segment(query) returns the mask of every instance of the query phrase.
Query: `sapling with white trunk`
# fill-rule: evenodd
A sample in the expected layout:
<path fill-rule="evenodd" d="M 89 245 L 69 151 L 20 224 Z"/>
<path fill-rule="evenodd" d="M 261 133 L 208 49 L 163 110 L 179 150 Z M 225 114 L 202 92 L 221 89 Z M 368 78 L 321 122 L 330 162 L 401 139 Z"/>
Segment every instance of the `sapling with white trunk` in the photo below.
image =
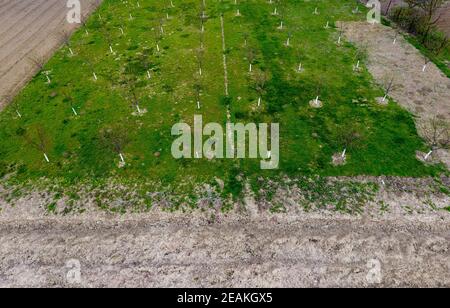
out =
<path fill-rule="evenodd" d="M 204 75 L 203 74 L 203 68 L 204 54 L 204 50 L 201 48 L 200 48 L 196 50 L 196 58 L 198 66 L 198 71 L 200 76 Z"/>
<path fill-rule="evenodd" d="M 96 73 L 95 72 L 95 67 L 91 60 L 87 57 L 84 57 L 82 58 L 85 65 L 86 64 L 89 68 L 89 69 L 92 74 L 93 80 L 96 81 L 98 80 L 98 77 Z"/>
<path fill-rule="evenodd" d="M 254 60 L 255 62 L 256 56 L 256 51 L 253 47 L 249 47 L 247 51 L 247 59 L 249 63 L 249 72 L 251 73 L 253 70 Z"/>
<path fill-rule="evenodd" d="M 35 53 L 30 56 L 29 56 L 28 60 L 33 66 L 36 72 L 36 73 L 40 73 L 44 68 L 46 62 L 46 58 L 39 54 Z"/>
<path fill-rule="evenodd" d="M 299 50 L 297 50 L 296 54 L 298 66 L 297 67 L 297 72 L 299 73 L 303 71 L 303 65 L 302 63 L 303 59 L 303 55 L 301 51 Z"/>
<path fill-rule="evenodd" d="M 292 32 L 288 32 L 288 35 L 287 40 L 285 44 L 287 47 L 290 47 L 291 44 Z"/>
<path fill-rule="evenodd" d="M 424 160 L 427 161 L 431 156 L 435 152 L 441 149 L 450 149 L 450 126 L 449 122 L 436 116 L 424 121 L 419 125 L 419 129 L 423 137 L 427 144 L 431 149 L 424 157 Z"/>
<path fill-rule="evenodd" d="M 320 102 L 319 102 L 322 92 L 324 86 L 324 82 L 323 77 L 319 77 L 316 84 L 316 96 L 314 102 L 314 104 L 318 107 Z"/>
<path fill-rule="evenodd" d="M 106 41 L 109 48 L 110 53 L 113 54 L 114 54 L 113 45 L 113 41 L 110 32 L 110 30 L 103 27 L 102 29 L 103 35 Z"/>
<path fill-rule="evenodd" d="M 202 33 L 205 32 L 205 24 L 208 19 L 208 16 L 206 14 L 206 9 L 204 3 L 202 2 L 199 10 L 199 14 L 200 26 L 200 30 Z"/>
<path fill-rule="evenodd" d="M 130 102 L 132 108 L 133 110 L 134 108 L 139 116 L 142 112 L 139 103 L 138 84 L 138 80 L 135 74 L 136 73 L 133 68 L 129 67 L 128 66 L 125 70 L 124 78 L 121 81 L 125 88 L 125 97 L 126 101 Z"/>
<path fill-rule="evenodd" d="M 88 17 L 87 15 L 83 15 L 81 20 L 81 24 L 84 30 L 86 35 L 88 36 L 89 34 L 87 22 Z"/>
<path fill-rule="evenodd" d="M 266 85 L 268 81 L 268 74 L 265 72 L 261 70 L 256 70 L 253 75 L 252 77 L 253 81 L 252 83 L 254 88 L 258 95 L 258 104 L 257 102 L 258 107 L 260 107 L 262 102 L 262 98 L 266 91 Z"/>
<path fill-rule="evenodd" d="M 339 27 L 338 36 L 339 34 L 337 43 L 339 46 L 342 42 L 342 38 L 344 33 L 344 28 L 343 23 L 340 23 Z"/>
<path fill-rule="evenodd" d="M 74 103 L 74 99 L 72 95 L 67 88 L 62 91 L 63 97 L 63 102 L 68 103 L 70 107 L 72 112 L 75 116 L 78 116 L 78 112 L 76 111 Z"/>
<path fill-rule="evenodd" d="M 59 32 L 59 36 L 58 39 L 62 45 L 66 46 L 72 56 L 74 55 L 74 53 L 71 47 L 71 35 L 68 31 L 64 30 L 63 30 Z"/>
<path fill-rule="evenodd" d="M 382 100 L 383 104 L 387 99 L 391 91 L 396 87 L 395 82 L 395 76 L 392 74 L 386 74 L 383 78 L 382 85 L 384 92 L 384 96 Z"/>
<path fill-rule="evenodd" d="M 124 164 L 125 160 L 124 149 L 129 142 L 128 131 L 129 131 L 126 127 L 119 124 L 114 125 L 100 130 L 100 141 L 105 147 L 110 149 L 119 156 L 120 161 Z"/>
<path fill-rule="evenodd" d="M 368 43 L 366 42 L 365 41 L 362 45 L 357 48 L 355 56 L 355 60 L 356 64 L 354 67 L 354 71 L 358 71 L 360 70 L 361 62 L 368 58 L 367 57 Z"/>
<path fill-rule="evenodd" d="M 196 98 L 197 109 L 201 109 L 201 93 L 203 89 L 203 86 L 200 79 L 196 79 L 193 86 L 194 94 Z"/>
<path fill-rule="evenodd" d="M 364 142 L 366 133 L 366 129 L 364 125 L 357 122 L 353 119 L 348 119 L 343 123 L 329 128 L 333 131 L 330 131 L 330 136 L 332 136 L 337 147 L 342 149 L 342 152 L 339 152 L 342 159 L 346 158 L 347 154 L 350 150 L 354 151 L 364 146 Z"/>
<path fill-rule="evenodd" d="M 157 52 L 161 52 L 160 43 L 162 41 L 163 37 L 163 31 L 162 33 L 161 28 L 155 27 L 155 36 L 154 36 Z"/>
<path fill-rule="evenodd" d="M 50 142 L 48 137 L 43 126 L 39 124 L 33 126 L 28 132 L 24 134 L 24 137 L 28 145 L 29 145 L 40 152 L 41 152 L 44 157 L 45 160 L 48 164 L 50 161 L 49 156 L 47 155 L 49 147 Z"/>
<path fill-rule="evenodd" d="M 248 44 L 249 34 L 248 32 L 244 32 L 243 34 L 244 40 L 244 47 L 247 47 Z"/>
<path fill-rule="evenodd" d="M 20 111 L 19 105 L 16 99 L 15 101 L 12 96 L 8 95 L 3 95 L 0 101 L 5 106 L 11 106 L 11 107 L 14 111 L 15 115 L 16 115 L 20 118 L 22 118 Z"/>
<path fill-rule="evenodd" d="M 397 42 L 399 34 L 399 32 L 396 28 L 395 31 L 395 33 L 393 41 L 393 45 L 395 45 Z"/>

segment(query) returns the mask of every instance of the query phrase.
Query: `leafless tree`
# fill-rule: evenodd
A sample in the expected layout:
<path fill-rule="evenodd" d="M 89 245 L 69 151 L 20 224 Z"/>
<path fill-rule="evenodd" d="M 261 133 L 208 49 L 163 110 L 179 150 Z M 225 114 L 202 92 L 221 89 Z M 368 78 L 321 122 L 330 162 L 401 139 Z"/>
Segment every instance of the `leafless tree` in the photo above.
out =
<path fill-rule="evenodd" d="M 114 53 L 113 46 L 113 40 L 111 35 L 111 31 L 104 20 L 102 19 L 100 22 L 100 29 L 102 33 L 103 38 L 106 40 L 108 46 L 111 53 Z"/>
<path fill-rule="evenodd" d="M 65 88 L 60 92 L 62 92 L 63 100 L 64 102 L 68 103 L 71 109 L 71 110 L 75 116 L 78 116 L 78 114 L 75 108 L 73 95 L 72 95 L 70 90 L 66 88 Z"/>
<path fill-rule="evenodd" d="M 110 127 L 104 128 L 100 130 L 100 140 L 103 145 L 111 150 L 118 155 L 123 163 L 125 162 L 125 158 L 123 154 L 124 148 L 129 142 L 128 130 L 123 126 L 117 124 Z"/>
<path fill-rule="evenodd" d="M 200 109 L 201 107 L 200 99 L 202 90 L 203 90 L 203 86 L 201 81 L 200 79 L 196 79 L 194 82 L 193 87 L 194 92 L 197 102 L 197 108 Z"/>
<path fill-rule="evenodd" d="M 361 62 L 365 60 L 367 56 L 368 47 L 368 43 L 367 42 L 363 42 L 357 49 L 355 55 L 355 61 L 357 62 L 355 68 L 355 70 L 359 70 Z"/>
<path fill-rule="evenodd" d="M 198 65 L 199 71 L 199 75 L 202 76 L 203 72 L 203 68 L 204 54 L 204 50 L 200 48 L 196 50 L 196 57 Z"/>
<path fill-rule="evenodd" d="M 49 139 L 42 125 L 37 125 L 32 128 L 32 132 L 27 133 L 23 136 L 28 144 L 37 150 L 43 153 L 44 157 L 47 162 L 50 162 L 47 153 L 49 145 Z"/>
<path fill-rule="evenodd" d="M 253 68 L 253 65 L 256 58 L 256 51 L 253 47 L 249 47 L 247 51 L 247 59 L 249 63 L 249 72 L 252 72 Z"/>
<path fill-rule="evenodd" d="M 200 31 L 203 32 L 205 31 L 205 24 L 208 19 L 208 17 L 206 14 L 206 9 L 205 4 L 203 0 L 201 0 L 200 3 L 199 15 L 200 23 Z"/>
<path fill-rule="evenodd" d="M 28 57 L 28 61 L 33 65 L 38 72 L 41 72 L 44 68 L 46 62 L 46 58 L 40 54 L 34 53 Z"/>
<path fill-rule="evenodd" d="M 442 14 L 438 14 L 439 10 L 442 8 L 443 4 L 449 0 L 405 0 L 411 8 L 418 8 L 422 10 L 424 14 L 424 29 L 422 35 L 422 43 L 426 42 L 431 31 L 436 25 L 442 17 Z"/>
<path fill-rule="evenodd" d="M 264 94 L 266 90 L 266 85 L 269 79 L 268 74 L 262 70 L 258 70 L 254 72 L 253 77 L 252 75 L 254 89 L 255 89 L 259 96 L 258 99 L 258 106 L 260 106 L 262 101 L 262 97 Z"/>
<path fill-rule="evenodd" d="M 424 139 L 431 148 L 431 152 L 428 153 L 425 158 L 427 160 L 432 153 L 440 149 L 450 149 L 450 127 L 449 123 L 435 116 L 427 121 L 420 125 L 419 124 L 419 128 Z"/>
<path fill-rule="evenodd" d="M 137 86 L 138 81 L 133 71 L 126 71 L 123 77 L 122 82 L 122 83 L 125 88 L 126 93 L 125 98 L 126 101 L 130 102 L 132 108 L 137 110 L 138 114 L 141 114 L 141 110 L 139 104 L 138 84 Z"/>
<path fill-rule="evenodd" d="M 11 96 L 9 95 L 3 95 L 0 102 L 6 106 L 11 106 L 11 107 L 19 118 L 23 117 L 22 116 L 20 112 L 19 106 L 17 100 L 13 100 L 15 99 Z"/>
<path fill-rule="evenodd" d="M 72 49 L 71 46 L 71 35 L 68 31 L 64 30 L 63 30 L 58 33 L 57 38 L 60 43 L 64 45 L 68 48 L 71 55 L 73 55 L 74 54 Z"/>
<path fill-rule="evenodd" d="M 249 37 L 249 33 L 248 32 L 244 32 L 243 34 L 244 40 L 244 46 L 246 47 L 248 44 Z"/>
<path fill-rule="evenodd" d="M 85 34 L 88 35 L 89 35 L 88 27 L 87 22 L 89 16 L 88 14 L 84 14 L 83 16 L 82 14 L 81 20 L 81 24 L 84 30 L 85 30 Z"/>
<path fill-rule="evenodd" d="M 98 77 L 95 71 L 95 67 L 94 64 L 88 56 L 83 56 L 82 59 L 83 63 L 87 65 L 91 72 L 93 76 L 94 80 L 98 80 Z"/>
<path fill-rule="evenodd" d="M 396 78 L 394 74 L 387 74 L 385 75 L 384 76 L 381 85 L 383 87 L 384 93 L 383 102 L 385 102 L 391 91 L 395 89 L 396 85 L 395 82 Z"/>
<path fill-rule="evenodd" d="M 430 51 L 432 52 L 433 56 L 438 57 L 450 46 L 450 41 L 447 37 L 443 36 L 438 40 L 434 40 L 432 46 L 429 46 Z"/>
<path fill-rule="evenodd" d="M 387 15 L 388 17 L 391 8 L 392 6 L 392 4 L 394 0 L 387 0 L 388 2 L 387 7 L 386 5 L 385 15 Z"/>
<path fill-rule="evenodd" d="M 154 36 L 156 47 L 158 52 L 160 52 L 161 48 L 160 47 L 160 42 L 161 42 L 163 38 L 163 34 L 162 29 L 163 29 L 162 25 L 154 28 L 155 35 Z"/>
<path fill-rule="evenodd" d="M 342 152 L 342 157 L 345 157 L 347 150 L 351 149 L 353 150 L 357 149 L 361 147 L 365 138 L 364 133 L 364 129 L 362 125 L 357 122 L 353 121 L 349 121 L 344 124 L 337 126 L 334 130 L 334 137 L 339 147 L 343 147 L 344 149 L 343 154 Z"/>

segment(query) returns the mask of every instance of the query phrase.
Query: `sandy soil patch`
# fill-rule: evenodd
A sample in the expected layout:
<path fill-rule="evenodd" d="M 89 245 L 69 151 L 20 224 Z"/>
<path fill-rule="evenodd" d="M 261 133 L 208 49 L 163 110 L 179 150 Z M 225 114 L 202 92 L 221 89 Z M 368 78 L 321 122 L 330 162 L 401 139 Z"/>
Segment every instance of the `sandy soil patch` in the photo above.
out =
<path fill-rule="evenodd" d="M 343 23 L 345 34 L 349 41 L 360 46 L 368 46 L 368 68 L 376 80 L 381 84 L 388 78 L 394 78 L 394 87 L 390 94 L 398 103 L 417 116 L 416 120 L 418 128 L 434 117 L 445 120 L 450 122 L 450 79 L 443 74 L 435 64 L 429 62 L 424 72 L 425 60 L 419 51 L 402 37 L 398 36 L 395 44 L 396 33 L 394 29 L 381 25 L 371 25 L 365 22 L 358 22 L 354 23 Z M 440 151 L 440 158 L 450 169 L 450 151 Z"/>
<path fill-rule="evenodd" d="M 14 96 L 34 75 L 35 71 L 30 63 L 29 58 L 33 55 L 38 55 L 43 56 L 48 59 L 59 46 L 58 39 L 58 34 L 63 30 L 72 31 L 77 27 L 68 23 L 66 17 L 69 10 L 66 6 L 68 1 L 62 0 L 4 0 L 0 4 L 0 98 L 6 95 Z M 96 3 L 96 0 L 81 0 L 81 6 L 83 14 L 87 14 L 92 8 L 91 4 Z M 0 101 L 0 109 L 2 108 Z"/>

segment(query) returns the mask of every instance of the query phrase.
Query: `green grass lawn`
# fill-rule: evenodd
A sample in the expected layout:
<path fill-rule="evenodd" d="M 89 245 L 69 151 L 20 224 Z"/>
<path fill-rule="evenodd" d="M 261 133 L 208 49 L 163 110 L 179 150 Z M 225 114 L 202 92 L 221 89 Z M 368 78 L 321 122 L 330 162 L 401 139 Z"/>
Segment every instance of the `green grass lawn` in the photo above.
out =
<path fill-rule="evenodd" d="M 106 0 L 87 22 L 87 28 L 77 31 L 71 41 L 72 56 L 67 47 L 62 47 L 45 66 L 52 83 L 47 85 L 45 74 L 39 73 L 17 97 L 14 104 L 22 116 L 18 118 L 15 107 L 9 106 L 0 115 L 0 175 L 17 171 L 12 179 L 19 181 L 46 179 L 68 185 L 80 182 L 100 181 L 113 178 L 132 183 L 160 183 L 174 187 L 191 185 L 217 177 L 223 179 L 233 192 L 242 189 L 234 184 L 236 176 L 241 173 L 247 177 L 297 176 L 314 175 L 331 176 L 374 175 L 426 176 L 442 172 L 442 167 L 426 167 L 415 158 L 415 151 L 428 149 L 417 135 L 412 116 L 392 101 L 388 106 L 377 105 L 375 98 L 384 95 L 365 68 L 359 74 L 352 71 L 358 57 L 355 47 L 344 41 L 338 46 L 338 30 L 334 26 L 336 21 L 362 20 L 366 14 L 351 14 L 356 1 L 339 0 L 317 1 L 284 0 L 277 4 L 280 15 L 272 16 L 275 5 L 266 0 L 240 0 L 237 7 L 234 0 L 207 0 L 205 30 L 203 75 L 199 76 L 195 56 L 200 44 L 200 0 L 173 1 L 175 7 L 170 7 L 170 1 L 140 0 L 140 7 L 133 1 Z M 170 151 L 172 142 L 171 127 L 181 121 L 193 124 L 194 114 L 202 114 L 205 122 L 227 123 L 227 104 L 231 110 L 231 122 L 280 123 L 280 169 L 276 171 L 260 171 L 258 159 L 174 160 Z M 253 90 L 247 57 L 249 48 L 255 49 L 254 69 L 266 72 L 269 78 L 261 107 L 257 107 L 258 94 Z M 109 128 L 126 132 L 127 142 L 123 150 L 127 164 L 119 169 L 119 156 L 100 138 L 101 132 Z M 340 135 L 348 130 L 357 130 L 361 140 L 348 150 L 347 164 L 338 168 L 331 164 L 332 155 L 343 150 Z M 224 13 L 229 82 L 229 98 L 224 95 L 224 76 L 220 16 Z M 129 80 L 133 80 L 141 109 L 148 112 L 139 116 L 132 115 L 137 111 L 130 101 Z M 46 150 L 51 163 L 45 161 L 42 151 L 31 144 L 38 141 L 37 132 L 39 126 L 47 141 Z M 319 93 L 325 107 L 318 109 L 311 108 L 308 103 Z M 201 109 L 197 110 L 195 83 L 201 83 Z M 161 21 L 164 31 L 157 51 L 156 43 Z M 300 61 L 304 69 L 300 74 L 296 70 Z M 291 46 L 284 46 L 290 32 Z M 115 54 L 109 52 L 109 39 Z M 283 18 L 284 29 L 277 29 Z M 147 79 L 147 70 L 151 70 L 151 78 Z M 242 16 L 235 16 L 238 7 Z M 312 14 L 317 6 L 319 15 Z M 325 30 L 327 21 L 332 27 Z M 93 77 L 94 71 L 98 78 L 96 82 Z"/>

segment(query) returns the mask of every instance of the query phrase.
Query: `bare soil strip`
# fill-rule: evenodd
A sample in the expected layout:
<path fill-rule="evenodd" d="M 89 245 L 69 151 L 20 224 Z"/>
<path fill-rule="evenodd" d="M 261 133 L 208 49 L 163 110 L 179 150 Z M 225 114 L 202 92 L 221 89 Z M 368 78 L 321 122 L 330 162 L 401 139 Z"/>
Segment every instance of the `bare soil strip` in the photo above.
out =
<path fill-rule="evenodd" d="M 67 23 L 66 16 L 69 10 L 66 6 L 67 2 L 62 0 L 5 0 L 0 7 L 0 97 L 7 95 L 15 95 L 31 79 L 35 72 L 29 60 L 30 56 L 37 55 L 49 58 L 59 46 L 58 33 L 63 30 L 73 31 L 76 27 Z M 94 0 L 81 0 L 82 14 L 87 14 Z M 0 102 L 0 109 L 3 107 Z"/>
<path fill-rule="evenodd" d="M 311 214 L 293 219 L 280 216 L 253 218 L 222 218 L 212 224 L 208 219 L 189 214 L 184 215 L 152 213 L 152 217 L 87 219 L 67 219 L 61 218 L 27 222 L 3 222 L 0 226 L 0 287 L 40 287 L 44 286 L 87 287 L 324 287 L 391 286 L 450 287 L 450 220 L 434 218 L 427 222 L 399 220 L 375 221 L 353 217 L 315 217 Z M 71 268 L 66 267 L 68 260 L 79 260 L 81 267 L 81 280 L 79 284 L 70 284 L 66 277 Z"/>
<path fill-rule="evenodd" d="M 346 37 L 353 43 L 359 46 L 368 46 L 368 68 L 375 80 L 381 84 L 388 78 L 394 77 L 395 85 L 390 94 L 399 104 L 417 116 L 416 120 L 419 127 L 433 116 L 450 122 L 450 80 L 432 63 L 428 63 L 426 70 L 422 71 L 425 61 L 421 53 L 403 38 L 399 36 L 395 44 L 396 33 L 394 29 L 380 25 L 374 25 L 364 22 L 343 23 Z M 439 151 L 440 158 L 450 169 L 450 153 L 446 151 Z"/>
<path fill-rule="evenodd" d="M 46 193 L 37 193 L 24 197 L 13 207 L 0 198 L 0 287 L 40 287 L 44 286 L 87 287 L 322 287 L 390 286 L 450 287 L 450 213 L 424 205 L 423 201 L 429 199 L 439 208 L 450 204 L 449 196 L 425 189 L 430 179 L 386 179 L 386 185 L 377 195 L 389 205 L 387 210 L 382 212 L 376 202 L 360 216 L 345 215 L 326 210 L 306 212 L 300 210 L 300 206 L 289 202 L 295 191 L 278 192 L 274 202 L 284 200 L 289 212 L 282 214 L 270 214 L 262 205 L 249 200 L 234 211 L 226 215 L 214 210 L 166 213 L 156 207 L 148 213 L 117 215 L 98 210 L 93 204 L 87 206 L 85 213 L 63 217 L 50 214 L 44 209 L 48 201 L 41 197 Z M 81 266 L 81 282 L 73 285 L 65 278 L 68 272 L 67 261 L 78 260 Z"/>

